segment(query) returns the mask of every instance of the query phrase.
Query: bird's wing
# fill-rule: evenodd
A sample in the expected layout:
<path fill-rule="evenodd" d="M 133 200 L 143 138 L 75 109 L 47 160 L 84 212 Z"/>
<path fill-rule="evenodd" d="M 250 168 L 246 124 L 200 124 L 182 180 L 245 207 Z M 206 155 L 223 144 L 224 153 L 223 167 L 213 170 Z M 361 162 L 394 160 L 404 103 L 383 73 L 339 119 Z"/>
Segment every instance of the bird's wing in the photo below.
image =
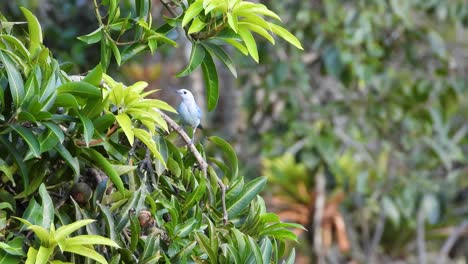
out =
<path fill-rule="evenodd" d="M 196 105 L 197 115 L 197 116 L 200 120 L 202 117 L 202 112 L 198 105 Z"/>

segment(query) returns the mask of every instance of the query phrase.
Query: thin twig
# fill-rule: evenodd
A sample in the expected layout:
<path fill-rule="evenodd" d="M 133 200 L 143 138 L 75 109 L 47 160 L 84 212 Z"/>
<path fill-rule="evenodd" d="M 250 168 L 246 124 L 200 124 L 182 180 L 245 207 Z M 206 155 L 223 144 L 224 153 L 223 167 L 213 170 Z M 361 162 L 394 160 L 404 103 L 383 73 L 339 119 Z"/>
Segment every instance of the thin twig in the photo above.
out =
<path fill-rule="evenodd" d="M 426 218 L 425 213 L 422 207 L 418 210 L 417 221 L 417 246 L 419 263 L 422 264 L 426 264 L 427 262 L 426 252 L 425 237 L 425 220 Z"/>
<path fill-rule="evenodd" d="M 208 165 L 206 161 L 203 158 L 200 153 L 196 148 L 192 141 L 185 131 L 171 118 L 161 111 L 157 110 L 168 125 L 178 133 L 182 139 L 187 145 L 197 161 L 198 165 L 204 176 L 207 177 L 207 173 Z M 221 195 L 223 211 L 223 223 L 226 224 L 228 223 L 228 216 L 227 212 L 225 199 L 226 191 L 226 186 L 220 179 L 216 177 L 217 182 L 221 190 Z"/>
<path fill-rule="evenodd" d="M 436 264 L 441 264 L 446 263 L 446 258 L 452 248 L 459 237 L 468 227 L 468 220 L 464 220 L 460 225 L 455 228 L 451 234 L 447 239 L 444 244 L 437 258 Z"/>
<path fill-rule="evenodd" d="M 385 227 L 385 223 L 386 215 L 384 210 L 380 209 L 379 217 L 373 237 L 371 243 L 369 247 L 369 251 L 367 253 L 367 257 L 368 263 L 376 263 L 375 261 L 375 257 L 377 249 L 382 237 Z"/>
<path fill-rule="evenodd" d="M 314 244 L 314 250 L 317 256 L 317 263 L 321 264 L 325 263 L 325 255 L 322 237 L 322 223 L 325 204 L 325 200 L 326 192 L 325 188 L 326 186 L 326 181 L 325 176 L 322 172 L 317 175 L 316 179 L 316 183 L 315 190 L 316 196 L 314 208 L 314 236 L 313 240 Z"/>

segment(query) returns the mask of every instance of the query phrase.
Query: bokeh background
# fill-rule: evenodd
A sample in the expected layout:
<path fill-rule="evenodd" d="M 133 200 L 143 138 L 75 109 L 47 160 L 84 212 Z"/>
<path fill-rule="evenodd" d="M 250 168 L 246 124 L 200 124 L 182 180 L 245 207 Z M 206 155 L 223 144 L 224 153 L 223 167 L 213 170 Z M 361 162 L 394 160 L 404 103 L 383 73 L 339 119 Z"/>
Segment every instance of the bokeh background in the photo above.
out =
<path fill-rule="evenodd" d="M 285 26 L 302 41 L 303 52 L 279 40 L 275 47 L 259 38 L 260 65 L 231 49 L 238 71 L 236 80 L 226 69 L 219 71 L 220 87 L 220 100 L 215 111 L 205 116 L 202 143 L 206 135 L 222 136 L 234 145 L 239 155 L 241 173 L 249 179 L 265 174 L 270 179 L 264 195 L 269 208 L 279 214 L 283 220 L 301 223 L 308 231 L 297 230 L 300 239 L 297 263 L 468 263 L 468 3 L 464 0 L 270 0 L 262 2 L 281 16 Z M 0 12 L 11 21 L 23 21 L 18 6 L 25 6 L 35 13 L 43 27 L 46 45 L 71 73 L 81 74 L 92 68 L 99 58 L 99 46 L 89 46 L 75 38 L 98 28 L 91 0 L 18 0 L 0 2 Z M 176 105 L 177 101 L 172 92 L 176 88 L 188 88 L 194 92 L 200 105 L 204 105 L 203 81 L 200 72 L 178 80 L 174 74 L 186 65 L 191 43 L 174 33 L 179 46 L 177 50 L 160 48 L 154 56 L 146 54 L 118 68 L 111 64 L 110 73 L 123 82 L 148 81 L 151 89 L 161 89 L 154 95 Z M 154 0 L 152 13 L 156 24 L 163 24 L 165 13 L 159 0 Z M 121 0 L 121 6 L 131 8 L 131 1 Z"/>

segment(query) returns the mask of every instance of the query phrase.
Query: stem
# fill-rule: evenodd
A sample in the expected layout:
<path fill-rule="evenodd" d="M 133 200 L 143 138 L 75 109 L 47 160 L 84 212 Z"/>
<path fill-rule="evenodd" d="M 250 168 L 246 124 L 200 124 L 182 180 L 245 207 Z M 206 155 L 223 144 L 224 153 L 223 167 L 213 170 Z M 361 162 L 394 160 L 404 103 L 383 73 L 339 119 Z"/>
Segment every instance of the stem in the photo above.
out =
<path fill-rule="evenodd" d="M 208 165 L 201 155 L 199 151 L 198 151 L 190 138 L 182 128 L 172 119 L 160 110 L 157 110 L 160 114 L 162 118 L 166 121 L 168 125 L 178 133 L 182 139 L 187 145 L 194 156 L 204 176 L 207 177 L 207 171 Z M 227 187 L 220 179 L 216 177 L 217 182 L 221 190 L 221 195 L 223 211 L 223 223 L 226 224 L 228 223 L 228 217 L 225 198 L 226 192 Z"/>

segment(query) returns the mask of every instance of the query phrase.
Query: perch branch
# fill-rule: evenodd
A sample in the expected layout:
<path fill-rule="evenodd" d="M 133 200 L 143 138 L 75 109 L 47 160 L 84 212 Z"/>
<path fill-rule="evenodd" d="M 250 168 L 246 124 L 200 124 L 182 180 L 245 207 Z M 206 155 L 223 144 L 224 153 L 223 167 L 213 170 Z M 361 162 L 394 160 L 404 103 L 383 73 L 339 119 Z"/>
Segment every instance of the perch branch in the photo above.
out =
<path fill-rule="evenodd" d="M 170 127 L 176 131 L 182 139 L 187 145 L 194 156 L 204 176 L 207 177 L 207 173 L 208 165 L 206 161 L 203 158 L 200 153 L 196 148 L 191 139 L 183 129 L 172 119 L 160 110 L 157 110 Z M 226 191 L 226 186 L 220 179 L 216 177 L 217 182 L 221 190 L 221 195 L 223 211 L 223 223 L 226 224 L 228 223 L 228 216 L 227 212 L 225 199 Z"/>
<path fill-rule="evenodd" d="M 446 259 L 449 252 L 455 244 L 460 236 L 464 231 L 464 230 L 468 228 L 468 220 L 464 220 L 460 225 L 456 227 L 448 238 L 445 242 L 439 254 L 435 263 L 440 264 L 446 263 Z"/>

